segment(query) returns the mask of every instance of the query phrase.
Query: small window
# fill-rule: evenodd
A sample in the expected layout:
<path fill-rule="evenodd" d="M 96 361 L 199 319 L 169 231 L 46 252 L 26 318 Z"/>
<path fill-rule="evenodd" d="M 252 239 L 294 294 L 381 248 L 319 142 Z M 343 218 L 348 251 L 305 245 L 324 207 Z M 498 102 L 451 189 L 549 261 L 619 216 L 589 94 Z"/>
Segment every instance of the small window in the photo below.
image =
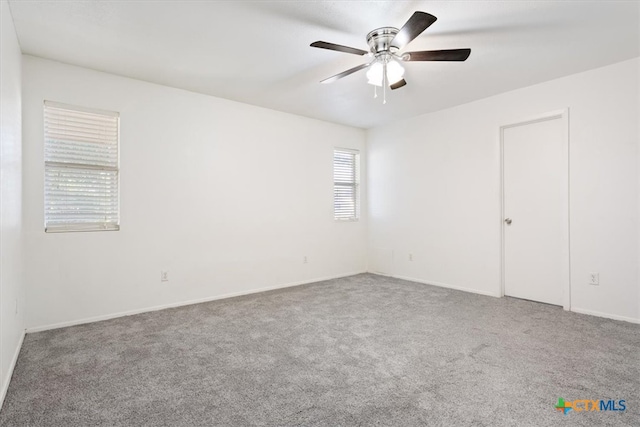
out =
<path fill-rule="evenodd" d="M 359 174 L 359 152 L 356 150 L 340 149 L 334 149 L 334 216 L 336 220 L 357 220 L 359 217 L 359 183 L 360 179 Z"/>
<path fill-rule="evenodd" d="M 45 232 L 115 230 L 119 230 L 119 113 L 92 110 L 45 101 L 44 110 L 44 126 L 45 180 L 44 184 Z"/>

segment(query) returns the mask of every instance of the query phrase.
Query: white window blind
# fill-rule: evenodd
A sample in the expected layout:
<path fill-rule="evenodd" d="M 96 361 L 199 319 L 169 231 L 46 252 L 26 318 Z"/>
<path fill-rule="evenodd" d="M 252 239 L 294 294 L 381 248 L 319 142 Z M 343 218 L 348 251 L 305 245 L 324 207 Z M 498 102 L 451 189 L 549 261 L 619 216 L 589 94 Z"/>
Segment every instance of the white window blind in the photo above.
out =
<path fill-rule="evenodd" d="M 356 220 L 359 216 L 359 152 L 354 150 L 342 149 L 334 149 L 334 216 L 336 220 Z"/>
<path fill-rule="evenodd" d="M 113 230 L 119 229 L 119 113 L 92 110 L 45 101 L 44 110 L 45 166 L 45 232 L 64 231 L 80 231 Z"/>

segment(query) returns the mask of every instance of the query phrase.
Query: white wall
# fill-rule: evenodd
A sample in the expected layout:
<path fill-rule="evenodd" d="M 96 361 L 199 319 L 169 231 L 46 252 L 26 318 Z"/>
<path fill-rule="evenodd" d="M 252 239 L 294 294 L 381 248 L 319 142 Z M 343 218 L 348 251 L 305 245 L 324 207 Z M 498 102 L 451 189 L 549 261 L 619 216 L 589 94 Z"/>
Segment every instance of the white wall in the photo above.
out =
<path fill-rule="evenodd" d="M 630 320 L 640 319 L 638 262 L 639 252 L 639 101 L 640 59 L 634 59 L 407 120 L 369 131 L 367 140 L 369 204 L 369 249 L 371 270 L 491 295 L 500 293 L 500 157 L 499 126 L 569 107 L 570 133 L 571 304 L 572 310 Z M 600 272 L 600 286 L 587 286 L 588 272 Z M 415 260 L 408 261 L 410 252 Z"/>
<path fill-rule="evenodd" d="M 333 221 L 333 146 L 365 149 L 364 131 L 40 59 L 23 56 L 24 183 L 26 244 L 28 267 L 26 272 L 28 308 L 27 327 L 31 330 L 178 303 L 366 271 L 366 219 L 348 224 Z M 121 231 L 107 232 L 46 234 L 43 228 L 43 100 L 59 102 L 121 112 Z M 160 270 L 169 270 L 169 282 L 160 283 Z"/>
<path fill-rule="evenodd" d="M 0 408 L 3 402 L 24 333 L 24 290 L 22 276 L 22 149 L 21 122 L 21 53 L 7 1 L 1 0 L 0 5 L 0 123 L 0 301 Z"/>
<path fill-rule="evenodd" d="M 332 220 L 331 154 L 334 146 L 364 149 L 365 135 L 363 131 L 26 56 L 23 60 L 24 181 L 28 306 L 27 327 L 34 330 L 169 305 L 360 272 L 367 269 L 367 217 L 357 223 L 337 223 Z M 638 85 L 639 59 L 635 59 L 368 131 L 366 169 L 370 197 L 368 245 L 370 270 L 491 295 L 500 293 L 500 233 L 499 126 L 560 108 L 570 107 L 571 147 L 572 306 L 573 310 L 634 320 L 639 318 L 639 210 Z M 43 178 L 42 103 L 44 99 L 121 112 L 121 187 L 122 229 L 118 232 L 45 234 L 43 230 Z M 601 286 L 588 286 L 585 280 L 589 271 L 600 272 Z M 159 283 L 160 269 L 170 272 L 170 282 Z"/>

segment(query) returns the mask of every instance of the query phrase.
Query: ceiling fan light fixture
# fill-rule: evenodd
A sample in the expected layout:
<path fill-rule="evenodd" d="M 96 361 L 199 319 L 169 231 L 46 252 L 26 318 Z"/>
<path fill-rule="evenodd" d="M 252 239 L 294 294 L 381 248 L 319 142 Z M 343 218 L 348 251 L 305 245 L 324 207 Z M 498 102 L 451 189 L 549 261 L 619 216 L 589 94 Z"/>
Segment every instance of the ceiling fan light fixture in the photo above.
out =
<path fill-rule="evenodd" d="M 383 78 L 384 68 L 381 62 L 375 61 L 369 68 L 366 74 L 368 81 L 368 83 L 377 86 L 382 86 L 383 82 Z"/>
<path fill-rule="evenodd" d="M 386 71 L 386 84 L 391 85 L 400 81 L 404 75 L 404 69 L 400 63 L 394 59 L 388 59 L 384 60 L 376 60 L 369 68 L 366 74 L 368 81 L 368 83 L 382 88 L 384 81 L 384 75 Z"/>
<path fill-rule="evenodd" d="M 405 71 L 401 64 L 397 60 L 391 59 L 387 64 L 386 70 L 387 72 L 387 80 L 389 85 L 394 84 L 402 80 Z"/>

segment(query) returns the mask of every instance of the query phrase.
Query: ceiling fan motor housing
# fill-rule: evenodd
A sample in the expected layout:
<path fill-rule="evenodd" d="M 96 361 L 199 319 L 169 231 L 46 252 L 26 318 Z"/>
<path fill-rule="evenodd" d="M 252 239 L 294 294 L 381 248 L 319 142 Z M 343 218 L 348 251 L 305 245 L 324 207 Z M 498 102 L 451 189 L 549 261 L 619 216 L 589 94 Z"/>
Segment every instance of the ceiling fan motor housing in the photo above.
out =
<path fill-rule="evenodd" d="M 394 27 L 382 27 L 372 31 L 367 34 L 367 42 L 370 47 L 371 52 L 376 56 L 381 53 L 394 53 L 399 49 L 395 46 L 392 46 L 391 43 L 395 36 L 400 31 Z"/>

